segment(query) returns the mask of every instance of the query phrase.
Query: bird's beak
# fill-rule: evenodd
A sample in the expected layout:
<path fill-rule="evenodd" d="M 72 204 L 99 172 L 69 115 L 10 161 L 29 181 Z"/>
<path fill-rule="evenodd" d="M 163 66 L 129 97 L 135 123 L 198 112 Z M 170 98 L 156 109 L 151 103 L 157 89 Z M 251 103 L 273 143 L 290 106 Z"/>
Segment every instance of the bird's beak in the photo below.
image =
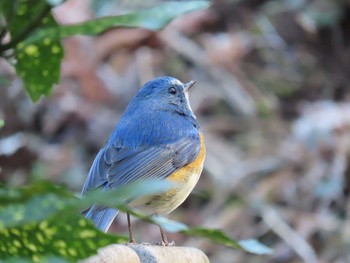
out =
<path fill-rule="evenodd" d="M 196 81 L 193 80 L 183 85 L 183 89 L 186 93 L 191 87 L 193 87 L 196 82 Z"/>

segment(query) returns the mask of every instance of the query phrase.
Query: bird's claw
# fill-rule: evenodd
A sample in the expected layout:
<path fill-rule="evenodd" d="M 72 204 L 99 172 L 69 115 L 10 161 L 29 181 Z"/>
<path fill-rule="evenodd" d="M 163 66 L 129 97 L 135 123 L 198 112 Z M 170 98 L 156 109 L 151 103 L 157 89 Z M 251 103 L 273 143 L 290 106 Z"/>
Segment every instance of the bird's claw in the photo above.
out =
<path fill-rule="evenodd" d="M 157 242 L 156 241 L 155 245 L 160 246 L 175 246 L 175 242 L 174 241 L 170 242 L 161 241 Z"/>

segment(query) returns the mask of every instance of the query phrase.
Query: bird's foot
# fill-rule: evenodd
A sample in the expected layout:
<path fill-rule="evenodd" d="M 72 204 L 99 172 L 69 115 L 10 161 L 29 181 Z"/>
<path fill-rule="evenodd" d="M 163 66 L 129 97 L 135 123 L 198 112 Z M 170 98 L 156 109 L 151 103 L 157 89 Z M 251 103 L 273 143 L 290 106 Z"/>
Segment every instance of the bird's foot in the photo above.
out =
<path fill-rule="evenodd" d="M 138 243 L 133 239 L 132 239 L 127 242 L 125 242 L 125 245 L 135 245 Z"/>
<path fill-rule="evenodd" d="M 160 246 L 175 246 L 175 242 L 174 241 L 170 242 L 166 241 L 158 241 L 160 242 L 156 242 L 155 245 Z"/>

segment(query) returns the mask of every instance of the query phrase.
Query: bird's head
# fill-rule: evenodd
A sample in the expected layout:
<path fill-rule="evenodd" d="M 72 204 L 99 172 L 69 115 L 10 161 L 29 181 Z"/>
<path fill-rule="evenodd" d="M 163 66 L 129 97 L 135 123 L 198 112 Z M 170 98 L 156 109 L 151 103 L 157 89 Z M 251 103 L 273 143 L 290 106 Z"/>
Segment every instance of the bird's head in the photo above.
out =
<path fill-rule="evenodd" d="M 195 117 L 190 106 L 189 99 L 189 90 L 195 83 L 195 81 L 191 81 L 187 83 L 183 83 L 176 78 L 165 76 L 167 77 L 159 77 L 152 80 L 146 83 L 140 90 L 135 97 L 136 100 L 143 100 L 153 104 L 153 108 L 158 108 L 158 109 L 167 111 L 167 110 L 185 114 L 189 114 Z"/>

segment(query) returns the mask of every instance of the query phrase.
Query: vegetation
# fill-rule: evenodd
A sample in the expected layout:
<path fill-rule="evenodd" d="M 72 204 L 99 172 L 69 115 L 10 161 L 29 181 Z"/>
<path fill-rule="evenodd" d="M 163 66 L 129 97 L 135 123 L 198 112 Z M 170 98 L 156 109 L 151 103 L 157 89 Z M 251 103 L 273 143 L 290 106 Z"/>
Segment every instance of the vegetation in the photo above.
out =
<path fill-rule="evenodd" d="M 161 191 L 169 187 L 160 182 L 146 183 L 131 186 L 112 192 L 96 192 L 83 197 L 78 197 L 63 186 L 41 181 L 35 181 L 23 187 L 13 187 L 3 186 L 0 190 L 0 258 L 6 262 L 12 262 L 16 261 L 55 262 L 75 261 L 95 254 L 98 248 L 113 243 L 123 243 L 127 241 L 126 236 L 104 234 L 96 229 L 92 223 L 79 214 L 80 210 L 95 203 L 116 207 L 148 222 L 160 225 L 169 232 L 179 232 L 186 235 L 207 238 L 215 242 L 234 248 L 257 254 L 263 254 L 272 253 L 270 249 L 255 240 L 235 241 L 220 230 L 204 228 L 190 228 L 184 224 L 157 217 L 148 217 L 130 209 L 125 206 L 126 201 L 140 194 L 149 194 Z M 53 85 L 58 83 L 60 78 L 60 69 L 65 50 L 62 45 L 61 39 L 77 35 L 94 35 L 99 34 L 113 27 L 141 27 L 151 30 L 159 30 L 174 18 L 188 12 L 208 7 L 208 2 L 201 1 L 177 2 L 166 2 L 146 10 L 115 16 L 92 19 L 78 24 L 60 25 L 52 14 L 52 1 L 24 0 L 0 1 L 0 55 L 15 66 L 16 74 L 22 78 L 27 93 L 34 102 L 51 93 Z M 5 124 L 1 120 L 0 127 Z M 150 189 L 149 185 L 155 186 Z"/>

